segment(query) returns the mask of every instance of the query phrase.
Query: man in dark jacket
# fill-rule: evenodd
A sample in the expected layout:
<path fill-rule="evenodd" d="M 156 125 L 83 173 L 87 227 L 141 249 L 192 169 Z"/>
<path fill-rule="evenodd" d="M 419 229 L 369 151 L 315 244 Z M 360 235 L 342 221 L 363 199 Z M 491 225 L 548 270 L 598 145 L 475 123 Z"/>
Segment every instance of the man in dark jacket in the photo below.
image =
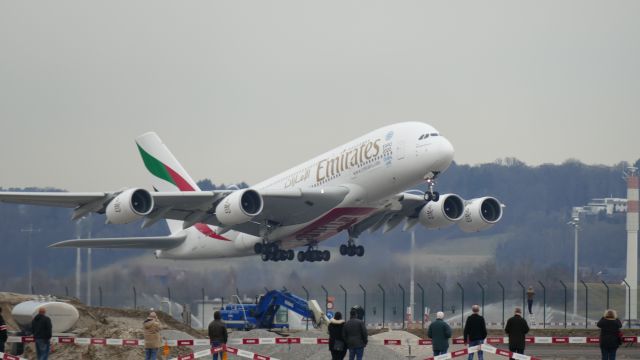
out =
<path fill-rule="evenodd" d="M 480 308 L 478 305 L 472 305 L 472 314 L 466 320 L 464 328 L 464 341 L 470 346 L 475 346 L 483 344 L 484 340 L 487 335 L 486 324 L 484 318 L 479 314 Z M 478 359 L 483 360 L 483 352 L 478 350 Z M 467 360 L 471 360 L 474 358 L 474 354 L 470 353 Z"/>
<path fill-rule="evenodd" d="M 32 321 L 31 326 L 32 331 L 35 341 L 37 356 L 37 360 L 47 360 L 50 349 L 50 342 L 52 335 L 52 324 L 50 318 L 46 316 L 46 310 L 44 307 L 40 307 L 37 314 Z"/>
<path fill-rule="evenodd" d="M 214 319 L 208 326 L 208 333 L 210 340 L 212 349 L 217 348 L 227 343 L 228 337 L 227 329 L 221 319 L 221 314 L 219 310 L 214 313 Z M 213 353 L 213 360 L 218 360 L 218 353 Z M 222 355 L 219 357 L 222 358 Z"/>
<path fill-rule="evenodd" d="M 7 327 L 5 322 L 2 316 L 2 309 L 0 306 L 0 352 L 5 352 L 5 343 L 7 339 Z"/>
<path fill-rule="evenodd" d="M 529 327 L 526 321 L 522 316 L 522 311 L 519 307 L 515 307 L 514 316 L 509 319 L 506 324 L 505 331 L 509 338 L 509 350 L 515 353 L 524 354 L 525 344 L 525 336 L 529 331 Z"/>
<path fill-rule="evenodd" d="M 436 315 L 436 320 L 432 322 L 429 326 L 427 333 L 428 337 L 432 339 L 432 347 L 434 356 L 445 354 L 447 353 L 449 345 L 449 339 L 452 335 L 452 331 L 450 327 L 444 320 L 444 313 L 440 311 Z"/>
<path fill-rule="evenodd" d="M 344 324 L 343 331 L 343 337 L 349 351 L 349 360 L 353 360 L 357 358 L 357 360 L 362 360 L 365 348 L 368 342 L 368 335 L 366 327 L 363 321 L 357 318 L 357 311 L 353 307 L 350 312 L 350 319 Z"/>

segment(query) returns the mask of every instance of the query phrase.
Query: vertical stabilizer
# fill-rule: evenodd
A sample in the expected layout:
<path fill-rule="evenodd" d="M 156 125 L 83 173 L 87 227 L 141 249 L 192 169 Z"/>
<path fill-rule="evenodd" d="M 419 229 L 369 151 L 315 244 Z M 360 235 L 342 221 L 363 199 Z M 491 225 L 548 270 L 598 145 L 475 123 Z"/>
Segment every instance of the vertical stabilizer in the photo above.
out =
<path fill-rule="evenodd" d="M 192 191 L 201 191 L 197 185 L 158 136 L 155 132 L 148 132 L 136 138 L 136 143 L 145 166 L 152 176 L 152 184 L 155 190 L 161 192 Z M 182 221 L 172 220 L 166 220 L 172 234 L 182 230 Z"/>

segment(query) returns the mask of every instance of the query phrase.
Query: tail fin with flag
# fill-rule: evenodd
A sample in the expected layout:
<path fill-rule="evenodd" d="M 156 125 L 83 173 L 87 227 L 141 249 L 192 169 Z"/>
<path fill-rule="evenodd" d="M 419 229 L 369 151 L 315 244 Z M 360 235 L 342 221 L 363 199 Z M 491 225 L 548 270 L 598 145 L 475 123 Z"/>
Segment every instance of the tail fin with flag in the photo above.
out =
<path fill-rule="evenodd" d="M 152 184 L 155 190 L 161 192 L 192 191 L 200 191 L 199 187 L 193 180 L 155 132 L 148 132 L 136 138 L 136 144 L 143 160 L 145 166 L 152 176 Z M 167 220 L 167 223 L 172 233 L 182 230 L 182 221 L 174 220 Z"/>

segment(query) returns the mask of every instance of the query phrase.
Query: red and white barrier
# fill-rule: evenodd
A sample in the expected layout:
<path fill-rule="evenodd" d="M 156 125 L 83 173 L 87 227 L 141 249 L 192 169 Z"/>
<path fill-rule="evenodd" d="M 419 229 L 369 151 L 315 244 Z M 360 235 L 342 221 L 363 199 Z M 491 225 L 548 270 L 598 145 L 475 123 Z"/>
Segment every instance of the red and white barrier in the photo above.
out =
<path fill-rule="evenodd" d="M 257 360 L 279 360 L 269 356 L 262 355 L 248 351 L 227 346 L 220 347 L 204 350 L 186 355 L 179 356 L 169 360 L 189 360 L 201 358 L 210 356 L 215 353 L 225 351 L 230 354 L 250 359 Z"/>
<path fill-rule="evenodd" d="M 279 337 L 271 337 L 267 338 L 241 338 L 229 339 L 228 345 L 272 345 L 276 344 L 289 345 L 293 344 L 302 345 L 326 345 L 330 342 L 328 338 Z M 144 340 L 140 339 L 83 338 L 69 337 L 53 337 L 51 341 L 53 344 L 98 345 L 129 346 L 144 346 Z M 525 337 L 526 344 L 599 344 L 599 337 Z M 430 339 L 405 340 L 401 339 L 392 339 L 376 340 L 372 339 L 369 343 L 390 346 L 403 346 L 408 345 L 417 346 L 430 346 L 432 343 Z M 180 339 L 178 340 L 166 340 L 167 345 L 171 347 L 182 346 L 210 346 L 209 339 Z M 36 341 L 33 336 L 10 336 L 7 341 L 9 343 L 32 343 Z M 508 337 L 488 337 L 485 341 L 486 344 L 508 344 Z M 623 343 L 639 343 L 639 336 L 623 336 Z M 452 339 L 452 344 L 464 344 L 464 340 L 461 338 Z"/>
<path fill-rule="evenodd" d="M 0 352 L 0 359 L 3 360 L 29 360 L 24 358 Z"/>
<path fill-rule="evenodd" d="M 530 356 L 521 354 L 513 353 L 507 350 L 499 349 L 487 344 L 483 344 L 474 346 L 462 349 L 441 355 L 429 357 L 424 360 L 442 360 L 455 358 L 465 356 L 469 354 L 475 353 L 481 350 L 485 352 L 494 354 L 519 360 L 539 360 L 541 359 Z"/>

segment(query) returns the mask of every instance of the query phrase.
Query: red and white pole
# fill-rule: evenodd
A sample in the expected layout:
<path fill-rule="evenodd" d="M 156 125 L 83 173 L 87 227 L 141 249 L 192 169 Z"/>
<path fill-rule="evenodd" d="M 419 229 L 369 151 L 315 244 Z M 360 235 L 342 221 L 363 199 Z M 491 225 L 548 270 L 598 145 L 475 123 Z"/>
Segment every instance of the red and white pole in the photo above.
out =
<path fill-rule="evenodd" d="M 639 219 L 640 182 L 637 171 L 638 169 L 634 167 L 629 167 L 625 173 L 627 182 L 627 250 L 626 273 L 626 280 L 630 287 L 627 291 L 625 299 L 626 307 L 625 312 L 628 312 L 626 317 L 632 320 L 638 320 L 637 311 L 638 267 L 637 261 L 638 257 L 638 241 Z"/>

